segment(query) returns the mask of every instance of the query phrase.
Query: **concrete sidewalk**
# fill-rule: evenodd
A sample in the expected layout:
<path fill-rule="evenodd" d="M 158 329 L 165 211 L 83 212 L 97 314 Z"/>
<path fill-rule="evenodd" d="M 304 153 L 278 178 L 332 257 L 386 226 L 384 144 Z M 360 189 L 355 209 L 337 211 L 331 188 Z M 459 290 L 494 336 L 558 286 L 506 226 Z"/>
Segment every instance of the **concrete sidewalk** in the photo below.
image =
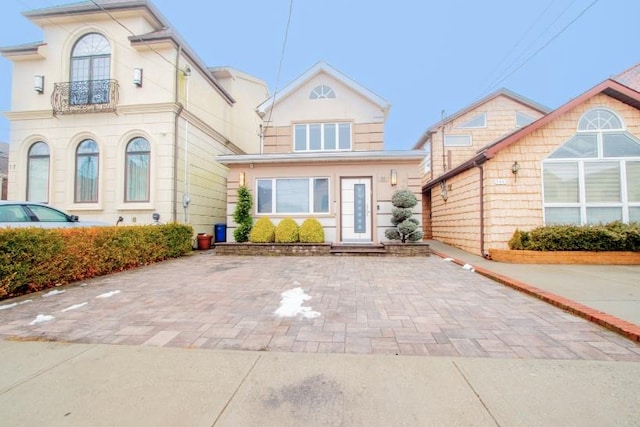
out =
<path fill-rule="evenodd" d="M 546 301 L 618 332 L 635 341 L 640 341 L 640 265 L 551 265 L 502 263 L 488 260 L 434 240 L 429 240 L 430 247 L 437 256 L 453 258 L 456 263 L 471 265 L 481 274 L 520 290 L 538 297 Z"/>
<path fill-rule="evenodd" d="M 624 362 L 528 360 L 334 354 L 303 354 L 239 351 L 200 350 L 135 346 L 0 341 L 0 412 L 3 425 L 20 426 L 303 426 L 450 426 L 486 426 L 551 425 L 575 426 L 636 425 L 640 419 L 640 363 Z"/>

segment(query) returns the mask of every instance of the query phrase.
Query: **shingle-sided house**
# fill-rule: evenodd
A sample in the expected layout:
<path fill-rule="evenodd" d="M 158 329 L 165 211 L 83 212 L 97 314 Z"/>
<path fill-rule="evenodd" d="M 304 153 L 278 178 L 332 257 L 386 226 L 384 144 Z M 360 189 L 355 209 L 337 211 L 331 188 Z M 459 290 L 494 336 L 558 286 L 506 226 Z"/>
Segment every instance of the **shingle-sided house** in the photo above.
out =
<path fill-rule="evenodd" d="M 259 151 L 260 118 L 255 112 L 255 106 L 269 95 L 264 82 L 240 72 L 226 68 L 209 69 L 171 27 L 169 23 L 148 0 L 97 0 L 29 11 L 23 15 L 42 30 L 42 42 L 2 48 L 0 52 L 13 63 L 11 111 L 5 113 L 10 122 L 9 198 L 45 202 L 87 219 L 115 222 L 122 215 L 125 224 L 149 224 L 154 213 L 159 213 L 161 222 L 177 221 L 192 224 L 197 232 L 213 233 L 213 224 L 225 221 L 227 168 L 214 161 L 217 155 Z"/>
<path fill-rule="evenodd" d="M 263 120 L 260 150 L 252 154 L 218 156 L 218 161 L 229 167 L 228 194 L 228 239 L 233 240 L 234 223 L 232 217 L 236 203 L 237 188 L 246 184 L 254 198 L 254 217 L 268 216 L 276 225 L 282 218 L 292 217 L 300 224 L 305 218 L 314 217 L 322 223 L 326 241 L 333 243 L 378 243 L 384 240 L 384 230 L 391 226 L 391 196 L 396 189 L 405 188 L 412 190 L 420 200 L 420 175 L 419 166 L 424 154 L 420 150 L 384 151 L 384 125 L 390 105 L 383 99 L 326 63 L 320 61 L 276 94 L 260 104 L 257 109 Z M 420 213 L 420 203 L 415 212 Z"/>
<path fill-rule="evenodd" d="M 506 249 L 515 229 L 527 230 L 546 224 L 590 224 L 614 221 L 640 221 L 640 92 L 610 78 L 556 109 L 548 113 L 532 104 L 525 114 L 531 119 L 511 132 L 493 137 L 478 143 L 474 136 L 460 157 L 456 153 L 463 142 L 454 137 L 454 145 L 444 143 L 445 151 L 437 149 L 443 145 L 427 135 L 424 140 L 432 143 L 431 171 L 426 175 L 422 186 L 425 210 L 430 222 L 425 221 L 425 230 L 430 237 L 486 257 L 492 249 Z M 461 125 L 445 125 L 444 135 L 459 134 Z M 476 111 L 470 110 L 462 120 L 474 126 Z M 634 79 L 629 69 L 626 76 L 619 79 L 628 83 Z M 487 110 L 486 117 L 488 127 L 492 113 Z M 431 128 L 435 134 L 443 132 L 435 127 Z"/>

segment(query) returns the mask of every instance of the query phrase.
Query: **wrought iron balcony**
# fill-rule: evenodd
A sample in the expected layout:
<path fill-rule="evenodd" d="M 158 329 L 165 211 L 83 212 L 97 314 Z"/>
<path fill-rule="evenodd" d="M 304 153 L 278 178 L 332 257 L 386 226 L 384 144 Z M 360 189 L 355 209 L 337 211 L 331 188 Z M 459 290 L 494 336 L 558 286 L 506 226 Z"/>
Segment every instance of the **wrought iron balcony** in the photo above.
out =
<path fill-rule="evenodd" d="M 54 85 L 54 90 L 51 98 L 54 115 L 85 113 L 106 112 L 115 112 L 118 99 L 118 82 L 115 80 L 91 80 L 89 81 L 79 81 L 56 83 Z"/>

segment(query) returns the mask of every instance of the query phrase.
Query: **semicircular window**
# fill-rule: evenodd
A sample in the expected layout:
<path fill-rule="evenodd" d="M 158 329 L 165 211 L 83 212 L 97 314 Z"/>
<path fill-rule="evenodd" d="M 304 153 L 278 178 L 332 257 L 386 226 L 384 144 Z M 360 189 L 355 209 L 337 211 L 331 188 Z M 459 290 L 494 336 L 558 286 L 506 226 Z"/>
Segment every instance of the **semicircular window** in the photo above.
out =
<path fill-rule="evenodd" d="M 311 91 L 310 96 L 309 94 L 309 99 L 323 99 L 336 98 L 334 90 L 329 86 L 323 85 L 319 85 Z"/>

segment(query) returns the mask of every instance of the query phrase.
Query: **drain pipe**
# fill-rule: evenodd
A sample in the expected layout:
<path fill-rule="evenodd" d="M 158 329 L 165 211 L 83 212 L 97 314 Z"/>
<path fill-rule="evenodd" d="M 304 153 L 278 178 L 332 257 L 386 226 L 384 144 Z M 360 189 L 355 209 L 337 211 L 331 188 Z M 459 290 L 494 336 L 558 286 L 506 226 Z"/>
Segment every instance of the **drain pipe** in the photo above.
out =
<path fill-rule="evenodd" d="M 179 64 L 182 47 L 179 45 L 176 53 L 175 70 L 175 88 L 174 101 L 178 108 L 175 114 L 174 125 L 174 146 L 172 176 L 172 220 L 175 224 L 177 221 L 177 203 L 178 191 L 177 187 L 178 181 L 177 172 L 178 168 L 179 146 L 179 119 L 184 107 L 179 101 L 179 91 L 180 83 L 179 72 L 180 74 Z"/>
<path fill-rule="evenodd" d="M 476 166 L 479 170 L 479 201 L 480 209 L 479 213 L 480 217 L 479 219 L 480 227 L 480 248 L 481 256 L 486 259 L 489 259 L 489 254 L 485 252 L 485 243 L 484 208 L 484 170 L 482 164 L 476 164 Z"/>

